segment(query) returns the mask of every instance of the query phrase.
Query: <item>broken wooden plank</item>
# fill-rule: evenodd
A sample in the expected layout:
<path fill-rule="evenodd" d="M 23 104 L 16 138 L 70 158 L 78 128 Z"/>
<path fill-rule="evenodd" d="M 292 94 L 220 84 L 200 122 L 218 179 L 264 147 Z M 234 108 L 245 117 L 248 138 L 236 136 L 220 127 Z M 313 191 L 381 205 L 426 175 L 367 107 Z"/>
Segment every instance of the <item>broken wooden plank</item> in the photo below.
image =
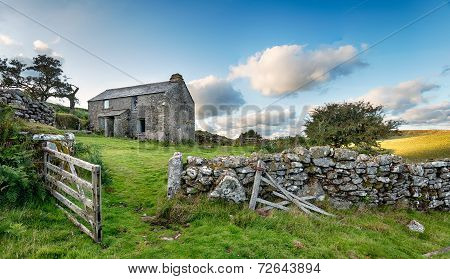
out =
<path fill-rule="evenodd" d="M 306 208 L 328 216 L 335 216 L 325 211 L 313 204 L 302 200 L 299 200 L 300 203 Z M 282 194 L 275 191 L 271 192 L 276 196 L 285 199 L 287 199 L 285 195 Z M 289 192 L 291 197 L 299 199 L 299 197 Z"/>
<path fill-rule="evenodd" d="M 282 202 L 275 203 L 275 204 L 283 206 L 289 205 L 292 202 L 288 201 L 280 201 Z M 269 205 L 268 206 L 260 208 L 259 210 L 264 211 L 270 210 L 274 208 L 275 207 L 273 207 Z"/>
<path fill-rule="evenodd" d="M 287 211 L 290 209 L 282 205 L 275 203 L 264 200 L 260 198 L 257 198 L 256 201 L 263 204 L 276 208 Z"/>
<path fill-rule="evenodd" d="M 266 174 L 269 179 L 272 183 L 270 184 L 282 192 L 291 202 L 295 204 L 303 211 L 308 214 L 311 214 L 311 212 L 303 206 L 302 205 L 299 201 L 293 198 L 289 195 L 289 192 L 282 187 L 278 185 L 278 184 L 266 171 Z"/>
<path fill-rule="evenodd" d="M 320 208 L 313 204 L 307 201 L 303 200 L 299 197 L 295 195 L 292 193 L 288 192 L 292 198 L 297 199 L 307 208 L 322 214 L 329 216 L 336 216 L 334 215 L 329 213 Z"/>
<path fill-rule="evenodd" d="M 257 200 L 260 188 L 260 184 L 262 175 L 262 164 L 261 160 L 258 160 L 256 170 L 254 182 L 252 190 L 252 193 L 251 198 L 249 202 L 249 209 L 255 210 L 256 206 L 256 200 Z"/>

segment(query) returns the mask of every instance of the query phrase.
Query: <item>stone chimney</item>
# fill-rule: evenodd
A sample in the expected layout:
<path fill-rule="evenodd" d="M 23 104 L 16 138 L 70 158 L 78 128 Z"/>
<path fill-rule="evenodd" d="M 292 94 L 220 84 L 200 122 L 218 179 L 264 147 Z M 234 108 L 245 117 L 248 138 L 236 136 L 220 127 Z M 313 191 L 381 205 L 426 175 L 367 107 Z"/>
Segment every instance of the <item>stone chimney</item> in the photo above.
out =
<path fill-rule="evenodd" d="M 173 82 L 177 82 L 184 81 L 184 80 L 181 74 L 177 73 L 173 74 L 170 78 L 170 81 Z"/>

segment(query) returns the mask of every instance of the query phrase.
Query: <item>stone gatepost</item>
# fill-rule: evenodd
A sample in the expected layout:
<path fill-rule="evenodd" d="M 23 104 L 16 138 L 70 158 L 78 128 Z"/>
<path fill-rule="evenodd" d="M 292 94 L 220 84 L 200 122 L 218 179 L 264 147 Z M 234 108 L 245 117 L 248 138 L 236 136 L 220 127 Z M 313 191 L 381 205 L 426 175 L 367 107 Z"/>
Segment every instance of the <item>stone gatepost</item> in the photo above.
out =
<path fill-rule="evenodd" d="M 173 156 L 170 159 L 168 165 L 168 176 L 167 195 L 169 199 L 173 198 L 181 186 L 181 176 L 183 169 L 182 157 L 182 153 L 180 152 L 175 152 Z"/>

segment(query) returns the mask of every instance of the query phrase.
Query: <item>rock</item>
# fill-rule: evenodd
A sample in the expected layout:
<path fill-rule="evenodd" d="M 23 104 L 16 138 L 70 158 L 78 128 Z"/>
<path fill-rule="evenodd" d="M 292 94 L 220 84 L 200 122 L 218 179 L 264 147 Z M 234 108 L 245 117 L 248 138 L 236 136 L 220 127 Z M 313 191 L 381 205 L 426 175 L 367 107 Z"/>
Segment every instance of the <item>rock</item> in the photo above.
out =
<path fill-rule="evenodd" d="M 352 183 L 354 184 L 358 184 L 362 183 L 363 179 L 359 177 L 356 177 L 352 179 Z"/>
<path fill-rule="evenodd" d="M 351 169 L 355 168 L 355 164 L 356 165 L 354 161 L 341 161 L 336 163 L 336 168 L 341 169 Z"/>
<path fill-rule="evenodd" d="M 198 165 L 198 166 L 203 164 L 205 160 L 203 158 L 192 156 L 188 156 L 187 159 L 188 164 L 191 165 Z"/>
<path fill-rule="evenodd" d="M 415 186 L 422 187 L 426 185 L 428 181 L 428 179 L 424 177 L 418 176 L 414 176 L 412 177 L 413 179 L 413 185 Z"/>
<path fill-rule="evenodd" d="M 298 154 L 292 153 L 286 153 L 285 156 L 285 158 L 291 162 L 300 162 L 301 160 L 300 156 L 296 155 Z"/>
<path fill-rule="evenodd" d="M 310 151 L 311 157 L 314 159 L 326 157 L 330 155 L 331 153 L 331 148 L 328 146 L 318 146 L 316 147 L 311 147 L 309 151 Z"/>
<path fill-rule="evenodd" d="M 377 167 L 367 167 L 367 174 L 372 175 L 376 174 L 378 170 Z"/>
<path fill-rule="evenodd" d="M 345 161 L 356 160 L 358 153 L 355 151 L 350 150 L 346 149 L 338 148 L 334 150 L 334 158 L 339 161 Z"/>
<path fill-rule="evenodd" d="M 197 169 L 193 167 L 188 167 L 186 170 L 186 174 L 190 177 L 188 178 L 195 179 L 197 176 Z"/>
<path fill-rule="evenodd" d="M 411 165 L 407 165 L 407 167 L 412 175 L 421 176 L 425 175 L 424 174 L 424 170 L 422 165 L 421 165 L 409 164 Z"/>
<path fill-rule="evenodd" d="M 247 174 L 248 173 L 254 173 L 255 171 L 252 167 L 248 166 L 240 168 L 238 168 L 236 170 L 237 173 Z"/>
<path fill-rule="evenodd" d="M 202 175 L 204 175 L 208 176 L 212 175 L 212 171 L 213 173 L 212 169 L 207 166 L 202 166 L 199 170 Z"/>
<path fill-rule="evenodd" d="M 181 185 L 181 174 L 183 171 L 182 157 L 182 153 L 180 152 L 175 152 L 173 156 L 170 159 L 168 165 L 168 178 L 167 195 L 169 199 L 173 197 L 177 192 L 179 189 Z"/>
<path fill-rule="evenodd" d="M 349 201 L 344 200 L 336 198 L 332 198 L 331 200 L 330 198 L 330 205 L 335 208 L 339 210 L 343 210 L 348 209 L 352 206 L 352 203 Z"/>
<path fill-rule="evenodd" d="M 447 165 L 447 163 L 443 161 L 433 161 L 435 162 L 431 162 L 431 165 L 436 168 L 442 167 L 446 167 Z"/>
<path fill-rule="evenodd" d="M 301 162 L 306 163 L 310 163 L 311 159 L 309 150 L 303 147 L 295 147 L 294 149 L 293 147 L 293 152 L 296 153 L 299 157 Z"/>
<path fill-rule="evenodd" d="M 352 191 L 357 190 L 357 186 L 353 184 L 347 183 L 348 184 L 340 185 L 339 188 L 340 189 L 343 191 Z"/>
<path fill-rule="evenodd" d="M 412 222 L 411 220 L 407 226 L 409 229 L 410 230 L 415 232 L 424 233 L 425 227 L 417 221 L 416 220 L 412 220 Z"/>
<path fill-rule="evenodd" d="M 370 156 L 369 156 L 365 154 L 359 154 L 357 157 L 357 161 L 363 162 L 366 161 L 370 160 Z"/>
<path fill-rule="evenodd" d="M 218 185 L 209 195 L 212 198 L 220 198 L 224 199 L 238 203 L 245 201 L 246 199 L 245 189 L 236 177 L 231 175 L 227 174 L 222 179 Z"/>
<path fill-rule="evenodd" d="M 377 181 L 381 182 L 382 183 L 388 183 L 390 182 L 390 178 L 386 177 L 377 177 Z"/>
<path fill-rule="evenodd" d="M 313 179 L 306 184 L 304 186 L 300 191 L 299 194 L 299 196 L 314 196 L 319 200 L 323 200 L 325 197 L 325 193 L 321 185 L 317 179 Z"/>
<path fill-rule="evenodd" d="M 389 154 L 386 154 L 382 155 L 378 155 L 375 159 L 379 164 L 380 165 L 387 165 L 391 164 L 393 160 L 393 156 Z"/>
<path fill-rule="evenodd" d="M 313 162 L 316 166 L 323 167 L 327 167 L 334 166 L 336 163 L 330 158 L 315 158 L 314 157 Z"/>
<path fill-rule="evenodd" d="M 348 193 L 353 196 L 358 196 L 363 197 L 367 196 L 367 192 L 365 191 L 360 190 L 358 191 L 353 191 Z"/>

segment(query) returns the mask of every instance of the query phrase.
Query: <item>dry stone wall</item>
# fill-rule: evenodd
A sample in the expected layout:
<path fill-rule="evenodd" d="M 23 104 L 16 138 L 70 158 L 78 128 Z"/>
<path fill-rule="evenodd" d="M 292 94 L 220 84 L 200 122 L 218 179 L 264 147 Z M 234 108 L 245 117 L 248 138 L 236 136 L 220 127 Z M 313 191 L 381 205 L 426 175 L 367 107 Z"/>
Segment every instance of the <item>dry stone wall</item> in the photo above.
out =
<path fill-rule="evenodd" d="M 15 116 L 34 122 L 38 122 L 49 125 L 54 125 L 55 119 L 55 113 L 53 109 L 49 106 L 43 102 L 36 101 L 25 95 L 21 90 L 15 89 L 0 89 L 0 103 L 6 104 L 14 108 L 15 112 Z"/>
<path fill-rule="evenodd" d="M 249 157 L 237 156 L 227 156 L 210 159 L 188 156 L 185 165 L 178 163 L 182 160 L 181 154 L 177 153 L 177 157 L 172 158 L 169 164 L 169 174 L 180 173 L 174 181 L 179 181 L 178 192 L 184 195 L 194 195 L 203 193 L 215 198 L 222 198 L 235 202 L 243 202 L 249 199 L 253 183 L 256 165 L 258 160 L 263 160 L 266 171 L 282 186 L 287 190 L 297 195 L 304 196 L 314 195 L 319 200 L 327 199 L 333 206 L 339 209 L 345 209 L 355 205 L 377 206 L 382 205 L 401 205 L 421 210 L 432 209 L 450 211 L 450 159 L 413 164 L 405 163 L 401 157 L 390 155 L 368 156 L 351 150 L 321 146 L 308 149 L 300 147 L 274 154 L 253 154 Z M 262 195 L 264 199 L 274 200 L 269 187 L 263 187 Z M 178 166 L 178 170 L 174 172 L 174 166 Z"/>

